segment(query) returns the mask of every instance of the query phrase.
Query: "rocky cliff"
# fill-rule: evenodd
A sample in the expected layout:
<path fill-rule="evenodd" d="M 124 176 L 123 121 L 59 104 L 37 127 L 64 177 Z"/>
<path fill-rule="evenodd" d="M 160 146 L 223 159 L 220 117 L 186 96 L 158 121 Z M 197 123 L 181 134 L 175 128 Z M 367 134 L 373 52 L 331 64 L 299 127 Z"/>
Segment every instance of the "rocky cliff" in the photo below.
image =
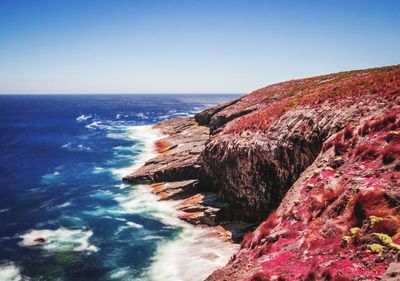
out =
<path fill-rule="evenodd" d="M 222 205 L 219 221 L 238 220 L 260 223 L 256 230 L 247 234 L 242 242 L 242 248 L 226 267 L 216 271 L 207 280 L 378 280 L 394 280 L 399 272 L 400 244 L 400 66 L 346 72 L 280 83 L 263 88 L 228 103 L 211 108 L 196 115 L 194 126 L 209 130 L 210 135 L 204 138 L 194 150 L 189 170 L 176 167 L 182 160 L 174 161 L 176 170 L 166 166 L 149 174 L 145 170 L 126 178 L 132 182 L 144 180 L 148 182 L 196 179 L 202 189 L 217 193 Z"/>

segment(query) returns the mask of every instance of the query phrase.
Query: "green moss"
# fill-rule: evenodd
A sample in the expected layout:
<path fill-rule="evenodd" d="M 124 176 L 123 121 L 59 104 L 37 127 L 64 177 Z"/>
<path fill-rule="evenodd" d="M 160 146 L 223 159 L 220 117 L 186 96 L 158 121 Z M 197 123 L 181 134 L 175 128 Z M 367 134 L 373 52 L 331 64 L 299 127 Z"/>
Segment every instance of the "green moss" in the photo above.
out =
<path fill-rule="evenodd" d="M 368 219 L 371 225 L 373 225 L 379 222 L 384 220 L 385 219 L 375 216 L 370 216 Z"/>
<path fill-rule="evenodd" d="M 385 247 L 379 244 L 373 243 L 375 244 L 371 244 L 367 245 L 368 251 L 368 252 L 377 254 L 382 252 L 383 251 Z"/>
<path fill-rule="evenodd" d="M 348 242 L 352 239 L 351 238 L 350 236 L 344 236 L 342 239 L 343 241 Z"/>
<path fill-rule="evenodd" d="M 301 102 L 297 99 L 294 99 L 290 101 L 288 105 L 289 108 L 296 108 L 300 103 Z"/>
<path fill-rule="evenodd" d="M 289 93 L 289 96 L 293 96 L 294 95 L 301 90 L 301 87 L 299 85 L 295 85 L 294 88 L 293 86 Z"/>
<path fill-rule="evenodd" d="M 393 243 L 392 239 L 389 235 L 382 233 L 373 233 L 374 235 L 378 237 L 381 242 L 385 244 Z"/>
<path fill-rule="evenodd" d="M 354 236 L 360 231 L 360 228 L 358 227 L 354 227 L 350 229 L 351 234 Z"/>
<path fill-rule="evenodd" d="M 374 235 L 378 237 L 381 242 L 386 245 L 393 249 L 400 250 L 400 245 L 397 244 L 393 242 L 392 238 L 388 235 L 383 233 L 373 233 Z"/>
<path fill-rule="evenodd" d="M 368 87 L 372 85 L 372 83 L 368 81 L 359 81 L 361 82 L 357 82 L 357 86 L 359 86 Z"/>
<path fill-rule="evenodd" d="M 334 171 L 334 169 L 332 167 L 328 166 L 327 166 L 322 169 L 325 171 Z"/>

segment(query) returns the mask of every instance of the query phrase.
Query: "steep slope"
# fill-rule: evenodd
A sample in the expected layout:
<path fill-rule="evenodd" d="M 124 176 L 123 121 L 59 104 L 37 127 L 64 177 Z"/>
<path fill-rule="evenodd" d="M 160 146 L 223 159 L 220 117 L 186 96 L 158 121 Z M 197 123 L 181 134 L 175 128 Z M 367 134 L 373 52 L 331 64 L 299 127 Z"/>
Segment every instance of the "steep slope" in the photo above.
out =
<path fill-rule="evenodd" d="M 392 272 L 381 280 L 399 280 L 389 276 L 399 277 L 399 264 L 394 263 L 400 259 L 400 107 L 394 103 L 390 113 L 383 115 L 378 112 L 358 126 L 349 125 L 342 131 L 325 143 L 323 150 L 311 166 L 307 168 L 293 185 L 276 211 L 252 233 L 245 236 L 241 250 L 226 267 L 216 272 L 206 280 L 374 280 L 385 273 L 390 263 Z"/>
<path fill-rule="evenodd" d="M 242 242 L 242 248 L 226 267 L 215 272 L 206 280 L 377 280 L 398 280 L 400 274 L 400 239 L 400 66 L 381 68 L 347 72 L 300 80 L 290 81 L 266 87 L 225 105 L 210 109 L 196 116 L 197 121 L 210 126 L 211 135 L 202 154 L 203 165 L 206 172 L 212 179 L 221 199 L 230 204 L 231 218 L 260 221 L 267 218 L 254 232 L 247 235 Z"/>
<path fill-rule="evenodd" d="M 202 112 L 195 117 L 197 121 L 210 127 L 211 136 L 202 155 L 203 166 L 217 189 L 221 199 L 231 205 L 231 218 L 255 221 L 263 221 L 271 210 L 276 209 L 289 188 L 299 176 L 314 160 L 320 152 L 324 142 L 331 136 L 341 130 L 350 123 L 355 125 L 375 114 L 389 112 L 398 99 L 400 84 L 400 66 L 346 72 L 299 80 L 288 81 L 263 88 L 227 104 Z"/>

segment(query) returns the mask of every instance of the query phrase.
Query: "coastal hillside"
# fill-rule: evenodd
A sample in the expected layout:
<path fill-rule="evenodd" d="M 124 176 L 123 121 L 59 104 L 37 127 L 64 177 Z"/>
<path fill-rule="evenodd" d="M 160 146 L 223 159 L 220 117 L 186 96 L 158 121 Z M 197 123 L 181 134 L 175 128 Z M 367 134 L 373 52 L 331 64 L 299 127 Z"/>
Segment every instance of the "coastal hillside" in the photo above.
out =
<path fill-rule="evenodd" d="M 242 240 L 240 249 L 226 266 L 214 272 L 207 280 L 377 280 L 398 280 L 400 253 L 400 65 L 380 68 L 345 72 L 298 80 L 293 80 L 265 87 L 232 101 L 206 110 L 197 114 L 194 119 L 186 120 L 186 129 L 201 131 L 204 137 L 204 127 L 208 127 L 209 136 L 196 142 L 195 150 L 192 154 L 186 137 L 184 146 L 159 143 L 162 152 L 156 160 L 151 160 L 139 171 L 124 178 L 133 183 L 157 183 L 196 180 L 195 188 L 191 187 L 192 193 L 204 191 L 216 194 L 220 203 L 218 210 L 213 213 L 212 225 L 228 221 L 241 221 L 258 225 L 254 231 L 246 234 Z M 169 138 L 179 135 L 174 132 L 168 132 Z M 165 162 L 165 154 L 172 162 Z M 184 188 L 177 189 L 184 195 Z"/>
<path fill-rule="evenodd" d="M 216 272 L 206 280 L 373 280 L 386 274 L 382 280 L 398 280 L 400 249 L 400 66 L 389 67 L 347 72 L 281 83 L 260 89 L 229 104 L 210 109 L 197 115 L 196 120 L 210 127 L 211 135 L 202 156 L 204 168 L 213 180 L 222 200 L 229 203 L 235 211 L 235 218 L 263 221 L 255 231 L 246 235 L 241 244 L 241 249 L 226 267 Z"/>

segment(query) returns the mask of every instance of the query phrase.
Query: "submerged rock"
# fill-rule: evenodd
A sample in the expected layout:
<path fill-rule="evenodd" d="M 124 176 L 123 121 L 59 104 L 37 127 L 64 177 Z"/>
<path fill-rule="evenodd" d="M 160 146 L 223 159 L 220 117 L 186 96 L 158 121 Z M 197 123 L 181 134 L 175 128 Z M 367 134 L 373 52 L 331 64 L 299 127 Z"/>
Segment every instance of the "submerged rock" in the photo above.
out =
<path fill-rule="evenodd" d="M 37 237 L 39 238 L 35 238 L 34 241 L 36 243 L 41 244 L 46 242 L 45 238 L 41 237 Z"/>

